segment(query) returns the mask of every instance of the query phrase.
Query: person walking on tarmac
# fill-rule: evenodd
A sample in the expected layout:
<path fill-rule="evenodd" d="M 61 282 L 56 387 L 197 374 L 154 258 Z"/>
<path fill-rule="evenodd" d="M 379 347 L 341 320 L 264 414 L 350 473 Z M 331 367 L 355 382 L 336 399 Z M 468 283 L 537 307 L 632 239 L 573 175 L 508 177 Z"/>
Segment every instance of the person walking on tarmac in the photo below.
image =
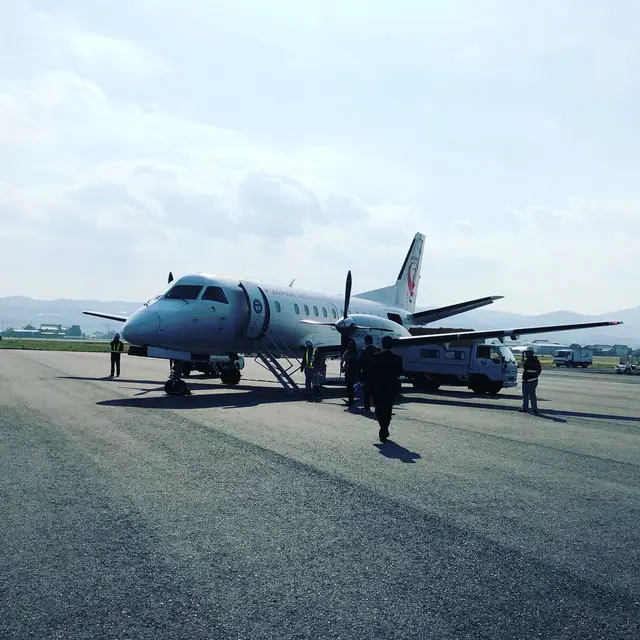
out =
<path fill-rule="evenodd" d="M 347 343 L 347 349 L 344 354 L 341 361 L 341 369 L 344 373 L 347 391 L 348 403 L 348 407 L 354 407 L 355 403 L 355 396 L 354 387 L 358 378 L 358 358 L 356 342 L 352 339 Z"/>
<path fill-rule="evenodd" d="M 534 414 L 538 415 L 537 398 L 537 387 L 542 368 L 540 362 L 532 348 L 528 348 L 524 353 L 523 363 L 522 386 L 523 404 L 519 411 L 522 412 L 528 412 L 529 402 L 531 402 L 531 406 Z"/>
<path fill-rule="evenodd" d="M 389 435 L 389 427 L 392 417 L 393 404 L 397 394 L 398 386 L 398 378 L 403 374 L 403 365 L 401 356 L 394 354 L 391 350 L 391 339 L 388 335 L 382 339 L 382 351 L 372 356 L 371 363 L 371 384 L 374 400 L 376 418 L 380 426 L 379 433 L 380 442 L 385 442 Z"/>
<path fill-rule="evenodd" d="M 119 333 L 116 333 L 113 340 L 110 343 L 110 360 L 111 364 L 110 377 L 114 377 L 114 369 L 116 373 L 116 377 L 120 377 L 120 362 L 121 354 L 124 349 L 124 344 L 120 340 Z"/>
<path fill-rule="evenodd" d="M 365 346 L 360 355 L 359 364 L 358 377 L 363 386 L 364 411 L 371 411 L 371 399 L 372 395 L 371 378 L 372 357 L 381 350 L 373 344 L 373 339 L 371 335 L 366 335 L 364 339 Z"/>
<path fill-rule="evenodd" d="M 311 340 L 306 340 L 305 347 L 303 354 L 302 362 L 300 370 L 304 372 L 305 376 L 305 388 L 307 396 L 311 396 L 312 388 L 316 396 L 319 396 L 319 387 L 315 383 L 315 373 L 316 356 L 317 352 Z"/>

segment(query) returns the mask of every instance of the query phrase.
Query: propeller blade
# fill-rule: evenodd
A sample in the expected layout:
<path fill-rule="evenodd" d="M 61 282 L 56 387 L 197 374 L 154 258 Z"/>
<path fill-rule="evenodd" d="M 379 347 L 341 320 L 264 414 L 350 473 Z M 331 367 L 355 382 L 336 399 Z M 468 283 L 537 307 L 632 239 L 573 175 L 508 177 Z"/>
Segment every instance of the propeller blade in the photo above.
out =
<path fill-rule="evenodd" d="M 174 276 L 173 276 L 172 272 L 169 272 L 168 279 L 168 284 L 169 284 L 174 280 Z"/>
<path fill-rule="evenodd" d="M 344 310 L 343 315 L 343 319 L 347 318 L 350 299 L 352 284 L 352 278 L 351 271 L 349 270 L 346 281 L 345 294 Z"/>
<path fill-rule="evenodd" d="M 354 330 L 356 329 L 367 330 L 376 331 L 393 332 L 393 329 L 383 327 L 363 326 L 357 325 L 351 325 Z"/>

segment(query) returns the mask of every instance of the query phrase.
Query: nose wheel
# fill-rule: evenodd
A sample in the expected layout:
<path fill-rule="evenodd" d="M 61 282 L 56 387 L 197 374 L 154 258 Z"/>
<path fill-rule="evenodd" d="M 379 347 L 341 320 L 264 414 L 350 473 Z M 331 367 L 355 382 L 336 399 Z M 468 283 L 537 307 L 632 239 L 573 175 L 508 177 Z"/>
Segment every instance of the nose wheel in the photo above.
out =
<path fill-rule="evenodd" d="M 171 370 L 169 379 L 166 382 L 164 387 L 166 395 L 191 395 L 191 392 L 182 378 L 184 370 L 184 363 L 181 361 L 173 360 L 171 363 Z"/>

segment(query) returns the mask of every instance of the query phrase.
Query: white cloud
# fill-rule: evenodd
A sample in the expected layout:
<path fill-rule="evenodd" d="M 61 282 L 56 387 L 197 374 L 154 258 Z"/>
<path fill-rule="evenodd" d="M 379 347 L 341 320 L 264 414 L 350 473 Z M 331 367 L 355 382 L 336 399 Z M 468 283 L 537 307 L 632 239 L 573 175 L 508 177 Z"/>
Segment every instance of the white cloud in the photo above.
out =
<path fill-rule="evenodd" d="M 461 3 L 332 1 L 310 7 L 293 1 L 165 2 L 114 2 L 108 11 L 62 0 L 58 8 L 38 12 L 39 2 L 14 4 L 0 31 L 0 216 L 1 270 L 13 276 L 1 283 L 0 294 L 145 299 L 165 282 L 166 272 L 211 271 L 285 283 L 295 276 L 299 286 L 341 292 L 347 268 L 353 270 L 355 291 L 392 283 L 415 231 L 428 235 L 419 303 L 442 304 L 487 294 L 507 295 L 498 307 L 530 313 L 563 307 L 592 313 L 635 304 L 629 295 L 640 269 L 631 259 L 620 269 L 620 257 L 640 230 L 640 197 L 633 163 L 637 146 L 638 82 L 631 72 L 640 58 L 630 24 L 632 4 L 609 8 L 543 1 L 533 11 L 504 1 Z"/>
<path fill-rule="evenodd" d="M 106 67 L 119 73 L 134 74 L 146 77 L 158 75 L 162 76 L 170 72 L 170 68 L 168 64 L 130 41 L 107 37 L 99 34 L 75 34 L 70 36 L 69 47 L 70 51 L 82 61 L 102 68 Z"/>

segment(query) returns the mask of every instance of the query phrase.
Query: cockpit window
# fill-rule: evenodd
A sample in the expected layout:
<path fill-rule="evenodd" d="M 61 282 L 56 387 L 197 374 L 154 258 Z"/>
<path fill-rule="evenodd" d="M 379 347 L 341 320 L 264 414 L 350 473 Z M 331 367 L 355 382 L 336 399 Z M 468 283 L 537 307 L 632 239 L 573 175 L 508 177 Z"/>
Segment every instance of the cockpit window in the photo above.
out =
<path fill-rule="evenodd" d="M 175 285 L 165 296 L 165 298 L 173 299 L 192 300 L 196 300 L 198 297 L 203 287 L 199 285 Z"/>
<path fill-rule="evenodd" d="M 205 291 L 202 297 L 202 300 L 212 301 L 224 304 L 228 304 L 229 302 L 226 295 L 224 291 L 221 287 L 215 286 L 209 286 Z"/>

